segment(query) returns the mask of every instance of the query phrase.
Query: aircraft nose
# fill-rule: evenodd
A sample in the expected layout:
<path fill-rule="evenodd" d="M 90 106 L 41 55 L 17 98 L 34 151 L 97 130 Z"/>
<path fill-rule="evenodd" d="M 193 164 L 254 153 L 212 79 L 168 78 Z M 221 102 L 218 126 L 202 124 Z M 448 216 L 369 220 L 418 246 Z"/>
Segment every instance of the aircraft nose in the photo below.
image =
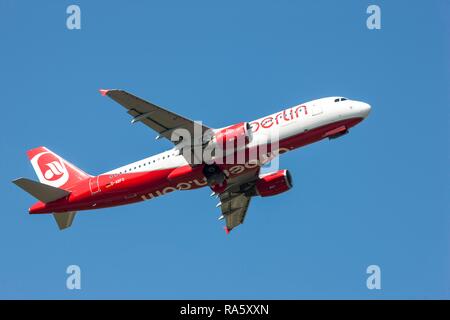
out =
<path fill-rule="evenodd" d="M 361 102 L 360 105 L 359 110 L 360 108 L 359 113 L 361 114 L 363 118 L 366 118 L 369 114 L 371 110 L 371 106 L 367 103 Z"/>

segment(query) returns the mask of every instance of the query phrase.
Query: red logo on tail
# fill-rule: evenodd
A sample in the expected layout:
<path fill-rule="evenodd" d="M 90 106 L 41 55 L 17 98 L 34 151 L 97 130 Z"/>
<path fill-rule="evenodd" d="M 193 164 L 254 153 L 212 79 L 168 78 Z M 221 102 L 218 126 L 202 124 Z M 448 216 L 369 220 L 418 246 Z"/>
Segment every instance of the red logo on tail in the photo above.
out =
<path fill-rule="evenodd" d="M 54 187 L 60 187 L 64 185 L 69 179 L 69 173 L 62 159 L 49 151 L 44 151 L 34 156 L 31 160 L 32 165 L 35 170 L 40 182 L 50 185 Z"/>
<path fill-rule="evenodd" d="M 57 180 L 64 174 L 65 170 L 64 166 L 61 162 L 57 157 L 50 153 L 46 153 L 41 156 L 38 160 L 38 165 L 45 179 L 49 181 L 53 181 Z"/>

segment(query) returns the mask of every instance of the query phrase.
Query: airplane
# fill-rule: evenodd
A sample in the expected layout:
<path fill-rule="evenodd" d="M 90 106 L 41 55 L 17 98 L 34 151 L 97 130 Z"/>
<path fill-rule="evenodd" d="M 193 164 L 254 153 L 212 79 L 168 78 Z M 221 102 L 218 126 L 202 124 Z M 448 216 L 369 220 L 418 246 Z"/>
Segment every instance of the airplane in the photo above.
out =
<path fill-rule="evenodd" d="M 242 122 L 218 129 L 211 128 L 201 123 L 189 119 L 140 98 L 123 90 L 113 89 L 101 89 L 99 93 L 114 100 L 125 108 L 132 117 L 131 123 L 141 123 L 157 132 L 157 139 L 166 138 L 174 143 L 174 147 L 169 150 L 96 176 L 88 174 L 45 147 L 38 147 L 27 152 L 28 157 L 38 177 L 39 182 L 25 178 L 16 179 L 12 182 L 40 201 L 29 208 L 29 214 L 53 214 L 60 231 L 70 227 L 78 211 L 104 208 L 129 204 L 152 199 L 179 190 L 192 190 L 208 186 L 212 191 L 211 196 L 218 197 L 221 214 L 219 220 L 225 219 L 224 228 L 227 234 L 233 229 L 244 222 L 251 199 L 257 196 L 264 197 L 277 195 L 290 190 L 293 186 L 291 175 L 287 169 L 261 174 L 261 167 L 284 153 L 327 138 L 331 140 L 341 137 L 367 117 L 372 109 L 368 103 L 335 96 L 319 99 L 298 105 L 250 122 Z M 205 156 L 207 149 L 209 157 Z"/>

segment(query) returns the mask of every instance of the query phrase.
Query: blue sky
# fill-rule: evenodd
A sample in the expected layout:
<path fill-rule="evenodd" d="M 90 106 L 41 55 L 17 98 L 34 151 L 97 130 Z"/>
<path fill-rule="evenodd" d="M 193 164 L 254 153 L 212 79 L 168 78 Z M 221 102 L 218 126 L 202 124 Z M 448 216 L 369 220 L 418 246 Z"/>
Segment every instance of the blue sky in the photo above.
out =
<path fill-rule="evenodd" d="M 2 209 L 0 216 L 0 298 L 364 298 L 450 298 L 449 155 L 450 5 L 449 1 L 237 1 L 22 1 L 4 0 L 0 2 L 0 84 L 2 88 L 2 124 L 0 128 Z M 339 95 L 371 103 L 372 115 L 342 139 L 321 142 L 282 156 L 279 166 L 291 170 L 296 186 L 290 191 L 274 198 L 254 199 L 245 223 L 226 237 L 217 218 L 219 213 L 207 189 L 173 194 L 140 204 L 78 214 L 72 228 L 60 233 L 51 216 L 28 216 L 27 209 L 35 200 L 9 182 L 19 176 L 36 178 L 25 151 L 43 144 L 93 175 L 170 148 L 168 141 L 154 141 L 155 134 L 143 125 L 132 125 L 123 109 L 96 91 L 105 88 L 122 88 L 215 128 L 260 117 L 317 97 Z M 367 5 L 378 4 L 382 11 L 382 29 L 374 32 L 366 28 Z M 82 269 L 82 290 L 66 290 L 66 268 L 73 263 Z M 82 30 L 66 29 L 66 7 L 72 3 L 81 6 Z M 366 289 L 366 267 L 373 264 L 381 266 L 382 290 Z"/>

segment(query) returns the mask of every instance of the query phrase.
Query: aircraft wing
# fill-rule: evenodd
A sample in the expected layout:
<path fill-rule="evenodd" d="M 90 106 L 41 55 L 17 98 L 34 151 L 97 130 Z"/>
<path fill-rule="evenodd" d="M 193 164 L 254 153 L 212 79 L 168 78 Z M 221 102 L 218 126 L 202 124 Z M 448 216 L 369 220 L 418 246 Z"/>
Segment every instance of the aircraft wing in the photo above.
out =
<path fill-rule="evenodd" d="M 246 174 L 235 179 L 229 180 L 229 187 L 223 192 L 219 196 L 220 199 L 222 215 L 226 222 L 226 226 L 225 229 L 228 234 L 231 230 L 244 222 L 251 199 L 253 195 L 252 192 L 254 185 L 259 173 L 260 168 L 258 167 Z"/>
<path fill-rule="evenodd" d="M 194 121 L 179 115 L 173 112 L 146 101 L 123 90 L 112 89 L 110 90 L 100 90 L 100 93 L 111 98 L 120 104 L 128 110 L 127 112 L 133 117 L 131 123 L 141 122 L 158 133 L 158 137 L 164 137 L 171 140 L 172 134 L 176 129 L 186 129 L 193 139 L 195 130 L 202 134 L 211 128 L 200 124 Z"/>
<path fill-rule="evenodd" d="M 226 222 L 226 231 L 228 232 L 237 226 L 243 223 L 251 200 L 251 196 L 248 196 L 242 193 L 235 194 L 231 192 L 225 192 L 220 195 L 222 215 Z"/>

